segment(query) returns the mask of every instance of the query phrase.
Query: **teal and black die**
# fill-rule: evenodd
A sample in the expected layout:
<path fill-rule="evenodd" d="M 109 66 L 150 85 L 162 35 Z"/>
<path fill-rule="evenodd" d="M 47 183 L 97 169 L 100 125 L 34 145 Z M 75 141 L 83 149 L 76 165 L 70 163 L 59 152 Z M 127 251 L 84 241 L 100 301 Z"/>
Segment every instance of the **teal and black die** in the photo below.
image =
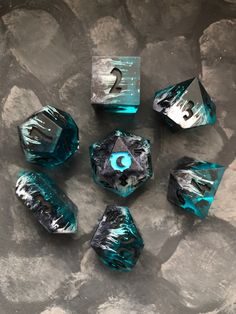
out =
<path fill-rule="evenodd" d="M 187 157 L 183 157 L 178 161 L 177 165 L 170 173 L 168 192 L 167 198 L 171 202 L 203 219 L 207 216 L 217 190 L 225 170 L 225 167 L 219 164 L 202 161 Z"/>
<path fill-rule="evenodd" d="M 149 140 L 142 137 L 119 130 L 115 130 L 104 139 L 91 145 L 90 148 L 90 157 L 94 181 L 103 187 L 123 197 L 126 197 L 132 193 L 138 188 L 144 184 L 147 180 L 151 178 L 153 174 L 151 156 L 151 146 Z"/>
<path fill-rule="evenodd" d="M 37 172 L 27 171 L 22 171 L 16 185 L 16 194 L 21 201 L 27 206 L 41 225 L 50 233 L 61 234 L 76 233 L 77 229 L 77 207 L 59 187 L 45 174 Z"/>
<path fill-rule="evenodd" d="M 153 109 L 161 114 L 168 124 L 170 126 L 174 129 L 186 129 L 205 125 L 210 124 L 214 124 L 216 120 L 216 109 L 215 105 L 211 99 L 207 92 L 198 78 L 193 78 L 188 80 L 166 88 L 156 92 L 154 101 L 153 105 Z"/>
<path fill-rule="evenodd" d="M 136 226 L 128 208 L 114 205 L 115 206 L 107 206 L 105 211 L 94 235 L 91 241 L 91 245 L 103 263 L 112 269 L 122 271 L 130 271 L 136 264 L 144 245 L 144 243 L 139 231 Z"/>
<path fill-rule="evenodd" d="M 95 109 L 102 109 L 113 113 L 130 114 L 136 113 L 140 104 L 140 57 L 115 57 L 92 57 L 92 74 L 91 97 L 91 102 Z"/>
<path fill-rule="evenodd" d="M 19 126 L 18 127 L 21 145 L 27 161 L 32 163 L 36 163 L 43 166 L 50 167 L 56 166 L 62 164 L 78 150 L 79 146 L 79 131 L 75 122 L 69 114 L 64 111 L 55 108 L 51 106 L 47 106 L 35 113 Z"/>

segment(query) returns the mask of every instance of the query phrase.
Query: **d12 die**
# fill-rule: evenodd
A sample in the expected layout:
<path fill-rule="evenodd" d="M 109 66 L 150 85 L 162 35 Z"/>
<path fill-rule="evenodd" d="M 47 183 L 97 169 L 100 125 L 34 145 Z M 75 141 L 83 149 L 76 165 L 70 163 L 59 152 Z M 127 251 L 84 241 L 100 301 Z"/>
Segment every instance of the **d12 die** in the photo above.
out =
<path fill-rule="evenodd" d="M 91 241 L 91 245 L 102 261 L 106 265 L 112 269 L 122 271 L 130 271 L 135 265 L 144 246 L 142 238 L 135 224 L 128 208 L 127 207 L 113 206 L 107 206 L 106 210 Z"/>
<path fill-rule="evenodd" d="M 93 174 L 95 182 L 108 189 L 124 197 L 125 197 L 132 193 L 152 176 L 151 150 L 150 143 L 147 139 L 118 130 L 116 130 L 101 141 L 90 146 L 90 155 Z"/>
<path fill-rule="evenodd" d="M 74 203 L 70 200 L 64 192 L 58 188 L 52 180 L 45 174 L 37 172 L 22 171 L 16 185 L 16 194 L 21 201 L 30 209 L 37 220 L 49 233 L 75 233 L 77 230 L 77 208 Z"/>
<path fill-rule="evenodd" d="M 156 92 L 154 101 L 153 105 L 153 109 L 163 115 L 169 125 L 177 129 L 186 129 L 209 124 L 214 124 L 216 120 L 216 110 L 215 105 L 208 94 L 198 78 L 195 78 L 182 82 L 176 85 L 171 86 L 157 92 Z"/>
<path fill-rule="evenodd" d="M 27 161 L 30 162 L 39 164 L 43 166 L 52 167 L 61 164 L 75 153 L 79 146 L 79 131 L 75 122 L 69 114 L 63 111 L 50 106 L 46 106 L 31 116 L 18 127 L 21 145 Z"/>
<path fill-rule="evenodd" d="M 219 185 L 225 169 L 225 167 L 218 164 L 201 161 L 188 157 L 184 157 L 179 160 L 177 165 L 175 169 L 170 172 L 170 177 L 167 197 L 169 201 L 182 208 L 193 213 L 197 216 L 201 218 L 205 218 L 208 214 L 209 209 L 214 199 L 215 194 Z"/>
<path fill-rule="evenodd" d="M 140 101 L 140 57 L 93 57 L 92 62 L 92 73 L 91 102 L 95 109 L 101 108 L 107 111 L 116 113 L 133 114 L 137 112 Z"/>

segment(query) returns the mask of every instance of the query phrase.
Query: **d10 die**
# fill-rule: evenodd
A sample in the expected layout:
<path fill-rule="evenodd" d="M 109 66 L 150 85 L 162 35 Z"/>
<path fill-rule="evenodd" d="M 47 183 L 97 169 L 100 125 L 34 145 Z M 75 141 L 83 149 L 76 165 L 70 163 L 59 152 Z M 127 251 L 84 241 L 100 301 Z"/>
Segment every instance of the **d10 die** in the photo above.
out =
<path fill-rule="evenodd" d="M 135 224 L 128 208 L 127 207 L 113 206 L 107 206 L 105 212 L 91 241 L 91 245 L 102 261 L 106 265 L 112 269 L 122 271 L 130 271 L 135 265 L 144 246 L 142 238 Z"/>
<path fill-rule="evenodd" d="M 101 141 L 90 146 L 90 154 L 93 176 L 96 183 L 124 197 L 125 197 L 132 193 L 152 176 L 151 150 L 150 143 L 147 139 L 118 130 L 116 130 Z"/>
<path fill-rule="evenodd" d="M 37 172 L 23 171 L 20 176 L 16 184 L 16 194 L 21 201 L 30 209 L 37 220 L 49 233 L 75 233 L 77 230 L 77 208 L 74 203 L 70 200 L 64 192 L 58 188 L 52 180 L 45 174 Z"/>
<path fill-rule="evenodd" d="M 132 114 L 137 112 L 140 101 L 140 57 L 93 57 L 92 62 L 92 73 L 91 102 L 95 109 L 101 108 L 107 111 L 117 113 Z"/>
<path fill-rule="evenodd" d="M 31 116 L 18 127 L 21 145 L 27 161 L 49 167 L 55 166 L 61 164 L 75 153 L 79 146 L 79 131 L 77 125 L 69 114 L 63 111 L 50 106 L 46 106 Z"/>
<path fill-rule="evenodd" d="M 182 208 L 186 210 L 191 212 L 197 216 L 201 218 L 205 218 L 208 214 L 209 209 L 214 199 L 215 194 L 219 185 L 225 169 L 225 167 L 218 164 L 201 161 L 197 160 L 188 157 L 184 157 L 179 160 L 177 165 L 175 169 L 170 172 L 170 177 L 167 197 L 169 201 Z"/>
<path fill-rule="evenodd" d="M 170 126 L 176 129 L 186 129 L 209 124 L 214 124 L 216 120 L 216 110 L 215 105 L 208 94 L 198 78 L 195 78 L 182 82 L 176 85 L 170 86 L 157 92 L 156 91 L 153 107 L 154 110 L 162 114 L 162 115 Z"/>

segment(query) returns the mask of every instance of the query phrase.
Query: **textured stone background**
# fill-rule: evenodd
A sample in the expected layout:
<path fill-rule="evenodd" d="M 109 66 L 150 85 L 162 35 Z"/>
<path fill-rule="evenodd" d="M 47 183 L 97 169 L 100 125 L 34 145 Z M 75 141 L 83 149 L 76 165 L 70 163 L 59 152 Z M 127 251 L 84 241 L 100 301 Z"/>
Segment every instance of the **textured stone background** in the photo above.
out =
<path fill-rule="evenodd" d="M 0 212 L 0 313 L 43 314 L 200 314 L 236 314 L 236 308 L 236 132 L 236 70 L 236 0 L 228 0 L 40 0 L 0 0 L 0 101 L 1 105 L 0 144 L 1 161 Z M 53 104 L 71 113 L 79 125 L 81 132 L 81 151 L 60 169 L 52 170 L 50 174 L 78 205 L 80 229 L 79 234 L 73 238 L 49 235 L 35 222 L 31 215 L 15 198 L 14 189 L 17 173 L 20 168 L 31 168 L 24 160 L 19 145 L 16 128 L 17 124 L 44 104 Z M 153 160 L 156 177 L 142 189 L 126 200 L 122 200 L 94 185 L 91 178 L 88 154 L 88 145 L 116 127 L 120 127 L 151 139 L 153 146 Z M 114 116 L 97 117 L 90 105 L 91 55 L 140 55 L 142 59 L 142 105 L 135 119 L 125 118 L 120 121 Z M 209 218 L 202 222 L 173 208 L 166 200 L 166 192 L 169 169 L 174 165 L 175 159 L 187 155 L 221 163 L 228 166 Z M 133 272 L 124 274 L 111 272 L 99 263 L 89 244 L 96 223 L 108 203 L 124 204 L 129 206 L 142 232 L 146 245 L 142 257 Z M 207 127 L 176 134 L 170 132 L 152 110 L 153 93 L 157 89 L 199 74 L 217 106 L 218 123 L 213 127 Z"/>

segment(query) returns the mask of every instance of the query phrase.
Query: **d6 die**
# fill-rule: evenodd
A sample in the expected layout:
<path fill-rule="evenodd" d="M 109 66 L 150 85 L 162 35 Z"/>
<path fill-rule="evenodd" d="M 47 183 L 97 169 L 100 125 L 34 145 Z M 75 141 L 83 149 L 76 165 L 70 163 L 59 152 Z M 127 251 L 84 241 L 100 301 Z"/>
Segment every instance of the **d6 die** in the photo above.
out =
<path fill-rule="evenodd" d="M 140 101 L 140 57 L 93 57 L 92 62 L 92 77 L 91 98 L 91 102 L 95 109 L 101 108 L 107 111 L 118 113 L 133 114 L 137 112 Z"/>

